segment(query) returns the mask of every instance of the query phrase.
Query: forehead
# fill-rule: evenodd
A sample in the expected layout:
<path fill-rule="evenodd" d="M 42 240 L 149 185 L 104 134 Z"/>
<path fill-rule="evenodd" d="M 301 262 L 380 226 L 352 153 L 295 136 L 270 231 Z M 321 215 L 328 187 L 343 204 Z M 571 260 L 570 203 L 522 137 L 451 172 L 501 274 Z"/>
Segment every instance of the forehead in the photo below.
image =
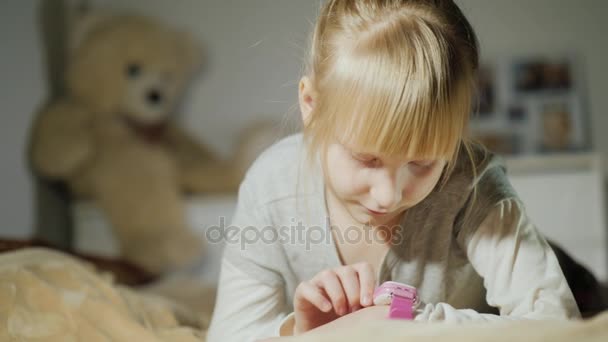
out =
<path fill-rule="evenodd" d="M 409 154 L 404 151 L 403 153 L 388 153 L 384 151 L 367 148 L 362 146 L 356 142 L 350 141 L 346 141 L 342 142 L 337 140 L 336 143 L 341 146 L 344 152 L 361 156 L 368 156 L 388 161 L 403 162 L 415 160 L 438 160 L 445 159 L 445 156 L 441 155 L 434 155 L 419 153 Z"/>

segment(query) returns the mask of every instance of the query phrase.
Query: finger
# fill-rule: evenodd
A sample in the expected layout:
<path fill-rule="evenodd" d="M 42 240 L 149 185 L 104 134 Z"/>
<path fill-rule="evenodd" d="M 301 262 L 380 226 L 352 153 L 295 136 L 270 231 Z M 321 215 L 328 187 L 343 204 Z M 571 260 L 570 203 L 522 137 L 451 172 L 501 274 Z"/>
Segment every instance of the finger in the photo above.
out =
<path fill-rule="evenodd" d="M 295 297 L 296 301 L 305 301 L 310 303 L 322 312 L 326 313 L 332 310 L 332 305 L 321 289 L 315 285 L 309 282 L 302 282 L 298 287 L 297 291 L 298 293 Z"/>
<path fill-rule="evenodd" d="M 337 269 L 336 272 L 346 295 L 348 305 L 351 312 L 354 307 L 360 305 L 360 288 L 358 275 L 356 270 L 351 266 L 345 266 Z"/>
<path fill-rule="evenodd" d="M 369 263 L 358 263 L 353 266 L 357 273 L 359 280 L 360 288 L 359 286 L 361 302 L 360 300 L 361 305 L 365 307 L 369 306 L 373 304 L 373 292 L 375 287 L 376 279 L 373 269 Z"/>
<path fill-rule="evenodd" d="M 346 298 L 341 284 L 337 275 L 333 271 L 327 270 L 328 271 L 321 272 L 316 280 L 317 280 L 316 285 L 322 288 L 325 292 L 329 298 L 336 313 L 341 316 L 347 313 L 346 302 Z"/>

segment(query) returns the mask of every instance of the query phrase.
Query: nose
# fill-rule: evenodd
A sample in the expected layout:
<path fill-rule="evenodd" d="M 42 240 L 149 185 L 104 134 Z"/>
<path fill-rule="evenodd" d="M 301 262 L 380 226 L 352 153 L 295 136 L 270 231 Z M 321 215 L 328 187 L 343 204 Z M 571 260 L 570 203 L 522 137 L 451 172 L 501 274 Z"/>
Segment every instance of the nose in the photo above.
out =
<path fill-rule="evenodd" d="M 370 192 L 371 196 L 379 207 L 380 208 L 369 208 L 371 209 L 390 210 L 391 208 L 402 200 L 402 184 L 397 173 L 393 173 L 386 171 L 378 174 L 371 187 Z"/>
<path fill-rule="evenodd" d="M 152 89 L 147 92 L 146 97 L 147 101 L 152 105 L 156 105 L 160 104 L 163 100 L 163 98 L 162 94 L 159 90 L 155 89 Z"/>

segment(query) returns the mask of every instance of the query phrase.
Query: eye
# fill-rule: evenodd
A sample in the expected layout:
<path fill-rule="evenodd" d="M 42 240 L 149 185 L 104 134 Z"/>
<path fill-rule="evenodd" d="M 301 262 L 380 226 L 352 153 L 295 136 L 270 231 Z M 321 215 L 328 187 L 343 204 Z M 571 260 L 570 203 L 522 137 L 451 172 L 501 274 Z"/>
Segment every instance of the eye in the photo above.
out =
<path fill-rule="evenodd" d="M 376 167 L 380 166 L 381 162 L 382 161 L 378 158 L 372 155 L 359 154 L 353 153 L 352 156 L 354 159 L 362 165 L 366 167 Z"/>
<path fill-rule="evenodd" d="M 138 77 L 141 73 L 141 66 L 137 63 L 131 63 L 127 65 L 126 69 L 126 73 L 129 78 L 133 79 Z"/>
<path fill-rule="evenodd" d="M 412 166 L 419 169 L 429 169 L 433 167 L 435 165 L 436 161 L 432 160 L 420 160 L 416 161 L 413 161 L 409 163 Z"/>

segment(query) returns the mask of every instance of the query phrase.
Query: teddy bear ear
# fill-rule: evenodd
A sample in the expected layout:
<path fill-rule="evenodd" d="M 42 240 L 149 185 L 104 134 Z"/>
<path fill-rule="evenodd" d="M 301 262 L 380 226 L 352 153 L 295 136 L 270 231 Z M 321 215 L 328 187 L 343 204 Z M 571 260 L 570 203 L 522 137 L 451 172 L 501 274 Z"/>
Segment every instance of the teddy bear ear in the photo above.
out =
<path fill-rule="evenodd" d="M 85 3 L 80 3 L 71 7 L 68 13 L 68 48 L 70 53 L 73 53 L 90 35 L 93 31 L 102 26 L 116 16 L 112 14 L 111 12 L 98 9 L 94 9 Z"/>
<path fill-rule="evenodd" d="M 184 64 L 189 71 L 193 71 L 197 70 L 202 67 L 202 66 L 205 61 L 205 54 L 202 46 L 190 33 L 184 32 L 177 32 L 177 37 L 176 41 L 178 45 L 179 56 L 181 57 Z"/>

